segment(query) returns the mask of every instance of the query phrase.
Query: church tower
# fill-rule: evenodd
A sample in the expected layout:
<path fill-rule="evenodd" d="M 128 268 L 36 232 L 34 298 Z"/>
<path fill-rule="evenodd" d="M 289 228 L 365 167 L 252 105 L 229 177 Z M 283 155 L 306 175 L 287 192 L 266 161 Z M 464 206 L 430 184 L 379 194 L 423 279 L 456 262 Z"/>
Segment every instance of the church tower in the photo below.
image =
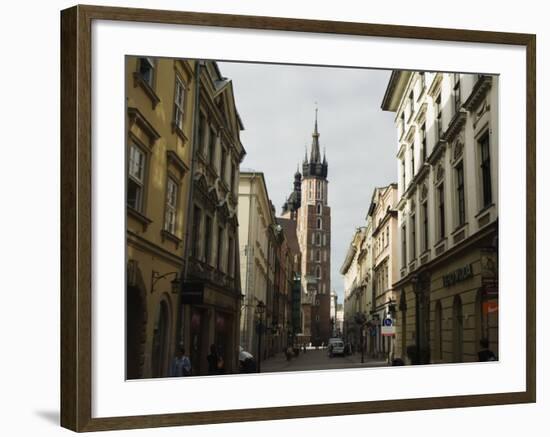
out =
<path fill-rule="evenodd" d="M 302 171 L 300 195 L 300 206 L 297 212 L 297 220 L 298 238 L 302 255 L 302 292 L 303 311 L 307 310 L 310 314 L 304 314 L 303 321 L 310 320 L 309 326 L 304 326 L 304 335 L 309 333 L 311 344 L 316 345 L 327 344 L 330 333 L 330 294 L 331 286 L 330 275 L 331 221 L 330 208 L 328 204 L 328 165 L 325 153 L 321 159 L 317 114 L 316 108 L 314 130 L 312 136 L 312 141 L 308 158 L 307 150 L 302 166 Z"/>

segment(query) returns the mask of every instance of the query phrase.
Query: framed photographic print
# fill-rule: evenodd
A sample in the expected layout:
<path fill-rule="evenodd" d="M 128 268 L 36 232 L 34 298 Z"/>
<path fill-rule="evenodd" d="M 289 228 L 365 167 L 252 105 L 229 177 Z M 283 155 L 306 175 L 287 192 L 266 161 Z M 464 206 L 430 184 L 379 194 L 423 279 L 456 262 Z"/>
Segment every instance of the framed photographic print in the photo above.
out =
<path fill-rule="evenodd" d="M 61 424 L 75 432 L 535 402 L 535 35 L 89 6 L 76 6 L 61 12 L 62 201 Z"/>

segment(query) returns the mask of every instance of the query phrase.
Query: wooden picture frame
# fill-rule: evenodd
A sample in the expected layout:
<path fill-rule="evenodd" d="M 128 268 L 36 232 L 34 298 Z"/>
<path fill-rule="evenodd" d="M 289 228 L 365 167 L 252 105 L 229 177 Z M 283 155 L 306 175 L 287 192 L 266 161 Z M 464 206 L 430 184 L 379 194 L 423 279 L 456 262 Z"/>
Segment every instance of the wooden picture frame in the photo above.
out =
<path fill-rule="evenodd" d="M 61 12 L 61 335 L 61 425 L 77 432 L 168 426 L 358 414 L 536 402 L 536 227 L 536 69 L 536 35 L 525 34 L 419 27 L 248 16 L 89 6 L 76 6 Z M 526 301 L 528 318 L 526 328 L 526 390 L 522 392 L 375 401 L 229 410 L 212 412 L 199 412 L 92 418 L 92 339 L 91 316 L 92 311 L 91 280 L 92 245 L 91 184 L 92 161 L 91 152 L 91 110 L 92 102 L 91 83 L 92 41 L 91 28 L 93 20 L 105 20 L 304 32 L 478 43 L 488 43 L 526 47 L 526 163 Z"/>

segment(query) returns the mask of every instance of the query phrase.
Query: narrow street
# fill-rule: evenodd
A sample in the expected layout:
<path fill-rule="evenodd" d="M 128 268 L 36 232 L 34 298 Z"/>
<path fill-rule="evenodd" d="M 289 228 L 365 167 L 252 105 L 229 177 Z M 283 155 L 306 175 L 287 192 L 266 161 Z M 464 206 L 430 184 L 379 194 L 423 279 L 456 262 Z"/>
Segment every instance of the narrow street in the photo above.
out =
<path fill-rule="evenodd" d="M 329 358 L 327 349 L 317 349 L 311 348 L 304 354 L 302 350 L 297 358 L 293 356 L 291 360 L 287 361 L 286 357 L 282 353 L 261 362 L 261 373 L 291 371 L 319 370 L 351 368 L 370 367 L 383 367 L 388 365 L 385 360 L 377 360 L 365 357 L 365 362 L 361 364 L 361 354 L 357 353 L 347 356 L 337 356 Z"/>

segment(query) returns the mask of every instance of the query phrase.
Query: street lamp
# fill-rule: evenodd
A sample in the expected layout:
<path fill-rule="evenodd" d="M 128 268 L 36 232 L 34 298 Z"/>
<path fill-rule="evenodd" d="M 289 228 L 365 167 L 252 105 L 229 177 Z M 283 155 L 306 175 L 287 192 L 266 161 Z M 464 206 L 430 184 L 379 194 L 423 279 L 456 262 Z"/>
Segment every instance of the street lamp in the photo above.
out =
<path fill-rule="evenodd" d="M 363 333 L 365 322 L 366 324 L 366 316 L 364 312 L 357 312 L 354 318 L 356 323 L 359 326 L 360 332 L 361 356 L 361 363 L 364 363 L 364 333 Z"/>
<path fill-rule="evenodd" d="M 175 277 L 171 282 L 171 291 L 175 294 L 179 292 L 180 284 L 179 272 L 176 271 L 167 273 L 163 275 L 160 275 L 160 273 L 155 271 L 152 271 L 151 284 L 151 293 L 153 293 L 155 284 L 161 279 L 165 278 L 170 275 L 175 275 Z"/>
<path fill-rule="evenodd" d="M 261 369 L 260 370 L 261 354 L 261 343 L 263 327 L 262 317 L 264 312 L 265 312 L 265 304 L 260 300 L 256 306 L 256 314 L 257 314 L 259 318 L 257 326 L 258 334 L 258 351 L 257 368 L 257 372 L 260 373 Z"/>

